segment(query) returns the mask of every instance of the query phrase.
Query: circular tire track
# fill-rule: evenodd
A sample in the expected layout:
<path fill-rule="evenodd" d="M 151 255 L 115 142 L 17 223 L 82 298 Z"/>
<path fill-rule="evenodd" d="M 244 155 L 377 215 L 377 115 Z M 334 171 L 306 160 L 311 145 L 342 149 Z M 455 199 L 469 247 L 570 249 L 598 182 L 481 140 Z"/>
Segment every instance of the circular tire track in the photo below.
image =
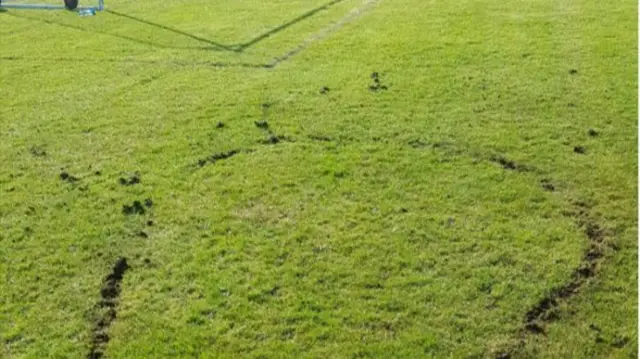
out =
<path fill-rule="evenodd" d="M 608 232 L 594 217 L 591 213 L 592 207 L 584 201 L 566 202 L 568 209 L 563 214 L 573 220 L 577 227 L 581 229 L 589 244 L 588 249 L 584 254 L 578 267 L 573 270 L 571 275 L 565 284 L 551 290 L 525 313 L 521 329 L 516 335 L 515 343 L 495 354 L 495 358 L 503 359 L 515 357 L 524 347 L 529 336 L 536 335 L 546 335 L 546 324 L 558 319 L 557 310 L 562 302 L 566 302 L 579 293 L 589 280 L 597 275 L 599 267 L 604 258 L 605 252 L 608 246 L 607 240 Z M 537 167 L 527 164 L 519 163 L 500 154 L 486 155 L 467 146 L 459 146 L 450 142 L 430 142 L 420 139 L 416 139 L 406 143 L 410 147 L 417 150 L 429 150 L 449 155 L 471 157 L 478 160 L 493 163 L 501 167 L 506 171 L 511 171 L 522 174 L 533 174 L 538 177 L 541 190 L 552 192 L 558 192 L 554 180 Z M 321 135 L 309 135 L 309 140 L 313 142 L 331 142 L 332 138 Z M 361 142 L 357 140 L 353 142 Z"/>
<path fill-rule="evenodd" d="M 579 293 L 591 278 L 595 277 L 604 258 L 605 252 L 608 246 L 607 240 L 608 232 L 594 217 L 591 213 L 592 207 L 584 201 L 575 201 L 566 205 L 571 209 L 564 212 L 565 216 L 572 218 L 574 222 L 583 232 L 589 244 L 588 250 L 584 254 L 579 266 L 575 268 L 567 282 L 560 287 L 552 288 L 548 294 L 537 302 L 534 306 L 527 311 L 523 319 L 523 324 L 515 343 L 509 347 L 502 350 L 495 354 L 496 359 L 507 359 L 516 356 L 525 346 L 529 336 L 546 335 L 546 324 L 558 319 L 557 310 L 562 302 L 566 302 Z M 445 147 L 438 143 L 428 144 L 418 139 L 409 142 L 410 147 L 417 148 L 430 147 L 434 150 L 457 155 L 466 154 L 478 159 L 491 162 L 501 166 L 505 170 L 520 173 L 532 172 L 539 175 L 541 171 L 532 166 L 523 164 L 509 159 L 502 155 L 494 155 L 487 158 L 480 155 L 475 151 L 466 151 L 451 144 Z M 556 191 L 555 181 L 547 176 L 540 180 L 542 189 L 552 192 Z"/>
<path fill-rule="evenodd" d="M 491 353 L 495 358 L 504 359 L 515 357 L 523 350 L 530 336 L 546 335 L 546 324 L 558 319 L 557 310 L 561 303 L 566 302 L 579 293 L 589 280 L 597 275 L 599 267 L 604 258 L 605 251 L 608 246 L 607 241 L 608 232 L 597 221 L 591 213 L 591 206 L 583 201 L 567 203 L 568 210 L 563 214 L 573 219 L 577 226 L 581 228 L 589 243 L 589 248 L 584 254 L 579 266 L 575 268 L 566 283 L 556 288 L 553 288 L 531 308 L 526 311 L 521 328 L 515 335 L 514 343 L 496 353 Z M 116 310 L 120 293 L 120 283 L 125 272 L 129 267 L 125 258 L 119 258 L 114 266 L 112 273 L 106 277 L 101 293 L 102 299 L 96 307 L 104 313 L 97 321 L 92 332 L 91 350 L 87 356 L 88 359 L 101 358 L 110 338 L 107 333 L 109 327 L 116 318 Z M 502 155 L 494 155 L 488 156 L 467 146 L 461 146 L 448 142 L 430 142 L 418 139 L 407 142 L 407 146 L 415 150 L 430 150 L 449 155 L 471 157 L 478 160 L 492 163 L 501 167 L 506 171 L 513 171 L 521 174 L 532 173 L 540 178 L 540 186 L 542 190 L 556 192 L 555 181 L 533 166 L 516 162 Z M 252 152 L 256 149 L 243 149 L 212 155 L 198 162 L 198 167 L 226 160 L 242 152 Z M 322 142 L 333 141 L 330 137 L 314 135 L 308 137 L 311 142 Z"/>

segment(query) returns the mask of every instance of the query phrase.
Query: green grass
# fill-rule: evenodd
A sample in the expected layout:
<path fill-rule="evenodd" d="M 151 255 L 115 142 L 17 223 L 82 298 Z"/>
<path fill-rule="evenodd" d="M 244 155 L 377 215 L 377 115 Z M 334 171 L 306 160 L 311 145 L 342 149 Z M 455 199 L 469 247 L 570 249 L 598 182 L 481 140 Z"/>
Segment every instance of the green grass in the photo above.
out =
<path fill-rule="evenodd" d="M 504 351 L 527 358 L 637 357 L 637 4 L 630 1 L 545 0 L 525 1 L 301 1 L 107 1 L 108 11 L 86 19 L 67 12 L 0 12 L 0 356 L 11 358 L 86 358 L 99 331 L 101 289 L 117 258 L 126 257 L 131 268 L 123 275 L 115 320 L 103 329 L 111 339 L 97 348 L 110 358 L 210 357 L 289 358 L 493 357 Z M 602 257 L 574 293 L 552 308 L 553 319 L 540 322 L 546 336 L 525 331 L 525 315 L 556 289 L 570 283 L 594 240 L 587 238 L 582 220 L 603 228 Z M 143 214 L 124 215 L 123 206 L 150 198 L 154 205 Z M 371 72 L 378 72 L 386 91 L 369 91 Z M 263 119 L 280 142 L 270 145 L 268 132 L 255 126 Z M 129 187 L 118 183 L 138 172 L 141 182 Z M 235 156 L 214 162 L 207 157 L 236 150 Z M 501 157 L 516 162 L 516 170 L 506 169 L 496 160 Z M 75 182 L 60 180 L 63 171 L 79 179 Z"/>

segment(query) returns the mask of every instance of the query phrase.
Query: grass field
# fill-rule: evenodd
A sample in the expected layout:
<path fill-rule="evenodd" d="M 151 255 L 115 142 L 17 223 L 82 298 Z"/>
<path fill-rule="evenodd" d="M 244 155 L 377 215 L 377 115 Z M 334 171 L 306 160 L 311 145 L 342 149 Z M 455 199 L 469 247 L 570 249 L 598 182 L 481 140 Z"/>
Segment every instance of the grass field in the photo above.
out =
<path fill-rule="evenodd" d="M 80 17 L 70 12 L 4 11 L 0 15 L 0 358 L 424 358 L 637 358 L 637 204 L 638 142 L 637 3 L 629 0 L 460 0 L 217 0 L 113 0 L 95 17 Z"/>

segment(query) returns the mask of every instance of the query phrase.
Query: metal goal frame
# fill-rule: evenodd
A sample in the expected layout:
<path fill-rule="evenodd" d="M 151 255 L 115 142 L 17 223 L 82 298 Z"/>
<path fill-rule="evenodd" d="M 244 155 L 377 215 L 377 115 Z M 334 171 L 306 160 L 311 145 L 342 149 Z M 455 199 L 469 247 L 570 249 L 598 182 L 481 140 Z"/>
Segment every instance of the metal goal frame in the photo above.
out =
<path fill-rule="evenodd" d="M 23 4 L 2 0 L 0 0 L 0 10 L 7 9 L 41 10 L 63 10 L 78 11 L 87 10 L 100 11 L 104 10 L 104 0 L 98 0 L 98 6 L 79 6 L 79 0 L 63 0 L 64 5 L 36 4 Z"/>

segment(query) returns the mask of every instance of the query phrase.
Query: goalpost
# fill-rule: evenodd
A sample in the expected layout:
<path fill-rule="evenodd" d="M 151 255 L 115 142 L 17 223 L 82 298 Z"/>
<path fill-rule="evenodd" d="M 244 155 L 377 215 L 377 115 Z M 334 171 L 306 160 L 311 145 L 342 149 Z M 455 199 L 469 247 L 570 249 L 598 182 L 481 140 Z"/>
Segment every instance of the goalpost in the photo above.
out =
<path fill-rule="evenodd" d="M 63 5 L 48 4 L 42 4 L 20 3 L 3 0 L 0 0 L 0 10 L 5 9 L 20 9 L 43 10 L 66 10 L 82 12 L 83 11 L 100 11 L 104 10 L 104 0 L 98 0 L 97 6 L 79 6 L 79 0 L 61 0 L 63 3 Z"/>

